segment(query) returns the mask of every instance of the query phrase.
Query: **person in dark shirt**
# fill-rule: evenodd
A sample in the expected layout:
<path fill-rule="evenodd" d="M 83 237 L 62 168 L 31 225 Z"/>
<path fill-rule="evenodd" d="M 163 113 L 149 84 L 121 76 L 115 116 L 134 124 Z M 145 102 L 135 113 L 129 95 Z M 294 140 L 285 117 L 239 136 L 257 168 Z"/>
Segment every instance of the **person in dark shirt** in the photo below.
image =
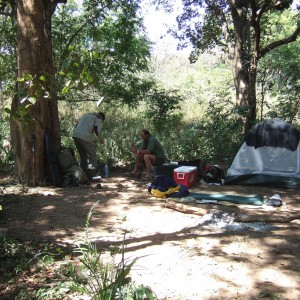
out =
<path fill-rule="evenodd" d="M 165 152 L 161 144 L 158 139 L 154 136 L 150 134 L 149 130 L 145 129 L 140 131 L 140 136 L 143 142 L 138 146 L 133 146 L 131 149 L 132 153 L 134 153 L 135 157 L 135 164 L 134 168 L 130 174 L 137 177 L 140 173 L 141 167 L 144 161 L 146 169 L 146 174 L 143 180 L 151 180 L 151 166 L 154 166 L 162 164 L 166 161 Z"/>

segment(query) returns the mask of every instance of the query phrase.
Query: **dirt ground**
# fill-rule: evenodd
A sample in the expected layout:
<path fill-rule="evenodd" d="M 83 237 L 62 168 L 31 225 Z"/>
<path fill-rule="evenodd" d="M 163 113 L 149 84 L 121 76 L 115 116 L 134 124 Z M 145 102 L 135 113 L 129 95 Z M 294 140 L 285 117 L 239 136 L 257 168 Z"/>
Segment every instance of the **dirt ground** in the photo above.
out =
<path fill-rule="evenodd" d="M 102 181 L 102 189 L 94 190 L 81 187 L 65 188 L 42 187 L 30 188 L 8 184 L 3 177 L 0 183 L 3 192 L 1 196 L 3 209 L 0 213 L 0 230 L 6 230 L 9 235 L 22 241 L 45 242 L 76 246 L 84 234 L 84 228 L 87 215 L 92 206 L 99 201 L 94 209 L 89 231 L 91 240 L 104 248 L 123 244 L 125 238 L 127 256 L 140 258 L 130 274 L 135 282 L 151 287 L 158 299 L 186 300 L 239 299 L 300 299 L 300 253 L 299 249 L 300 241 L 300 201 L 299 190 L 293 190 L 231 185 L 225 186 L 211 186 L 196 184 L 189 191 L 203 193 L 221 193 L 233 195 L 262 195 L 268 198 L 277 192 L 281 197 L 284 205 L 279 208 L 248 205 L 225 206 L 221 205 L 188 203 L 183 206 L 193 208 L 194 213 L 184 213 L 166 206 L 167 199 L 153 197 L 148 191 L 145 183 L 129 177 L 123 172 L 118 171 Z M 259 217 L 265 222 L 235 223 L 228 227 L 228 216 L 240 214 Z M 204 222 L 216 211 L 220 216 L 223 212 L 227 218 Z"/>

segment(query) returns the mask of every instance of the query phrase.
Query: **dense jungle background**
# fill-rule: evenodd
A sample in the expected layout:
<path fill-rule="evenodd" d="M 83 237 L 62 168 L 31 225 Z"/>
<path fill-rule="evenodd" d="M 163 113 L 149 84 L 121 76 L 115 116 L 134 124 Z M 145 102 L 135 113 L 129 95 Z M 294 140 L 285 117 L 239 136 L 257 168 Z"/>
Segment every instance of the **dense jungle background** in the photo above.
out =
<path fill-rule="evenodd" d="M 138 131 L 142 128 L 147 128 L 162 141 L 169 159 L 173 160 L 200 157 L 214 163 L 228 164 L 233 157 L 243 139 L 244 131 L 243 106 L 237 106 L 235 95 L 234 78 L 231 65 L 222 48 L 217 45 L 205 53 L 198 53 L 198 58 L 194 59 L 195 51 L 189 57 L 187 52 L 171 52 L 168 44 L 157 46 L 147 39 L 147 33 L 137 6 L 133 6 L 135 14 L 127 15 L 128 11 L 116 8 L 116 19 L 105 13 L 94 10 L 94 14 L 87 20 L 87 15 L 91 9 L 88 2 L 81 13 L 76 2 L 70 1 L 64 5 L 58 5 L 52 19 L 53 50 L 57 71 L 56 75 L 61 143 L 62 147 L 74 147 L 71 137 L 76 122 L 83 113 L 102 110 L 108 115 L 102 132 L 106 141 L 104 146 L 99 146 L 98 152 L 100 161 L 115 165 L 127 163 L 133 160 L 129 148 L 138 138 Z M 270 118 L 280 118 L 293 123 L 297 128 L 299 120 L 299 40 L 277 48 L 259 60 L 256 88 L 257 114 L 256 122 Z M 21 116 L 26 127 L 26 110 L 32 106 L 43 91 L 43 85 L 29 74 L 19 79 L 25 86 L 15 94 L 15 75 L 16 44 L 14 38 L 15 25 L 6 14 L 1 19 L 1 47 L 0 126 L 1 130 L 0 143 L 7 141 L 11 142 L 10 120 Z M 274 12 L 263 24 L 264 43 L 281 38 L 286 30 L 286 24 L 293 23 L 296 17 L 295 11 Z M 11 101 L 14 95 L 24 96 L 23 103 L 28 102 L 15 116 L 11 109 Z M 1 148 L 1 164 L 13 164 L 14 160 L 10 145 Z M 35 94 L 27 97 L 24 93 L 25 88 L 36 89 Z M 96 29 L 95 24 L 101 20 L 101 26 Z M 32 141 L 29 135 L 29 147 Z M 92 26 L 84 26 L 92 22 Z M 127 34 L 121 34 L 123 29 Z"/>

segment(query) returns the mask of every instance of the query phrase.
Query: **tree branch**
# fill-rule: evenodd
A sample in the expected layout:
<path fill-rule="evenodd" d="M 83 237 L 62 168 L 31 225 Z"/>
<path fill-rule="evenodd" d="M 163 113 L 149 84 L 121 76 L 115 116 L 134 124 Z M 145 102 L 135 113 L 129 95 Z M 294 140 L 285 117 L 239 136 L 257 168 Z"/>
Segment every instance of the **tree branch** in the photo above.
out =
<path fill-rule="evenodd" d="M 59 68 L 60 69 L 67 52 L 67 50 L 71 44 L 77 36 L 85 27 L 88 24 L 95 18 L 100 15 L 100 14 L 104 9 L 108 7 L 108 5 L 105 6 L 101 8 L 103 9 L 100 9 L 94 14 L 80 25 L 76 31 L 72 34 L 63 51 L 60 59 Z"/>
<path fill-rule="evenodd" d="M 300 25 L 297 27 L 293 34 L 286 38 L 271 43 L 265 47 L 260 50 L 258 55 L 260 59 L 261 58 L 264 57 L 267 53 L 276 48 L 283 45 L 288 44 L 295 41 L 300 34 Z"/>
<path fill-rule="evenodd" d="M 228 51 L 230 56 L 232 56 L 234 49 L 230 36 L 230 33 L 228 23 L 226 17 L 223 12 L 220 14 L 222 25 L 222 31 L 224 35 L 227 47 L 228 47 Z"/>

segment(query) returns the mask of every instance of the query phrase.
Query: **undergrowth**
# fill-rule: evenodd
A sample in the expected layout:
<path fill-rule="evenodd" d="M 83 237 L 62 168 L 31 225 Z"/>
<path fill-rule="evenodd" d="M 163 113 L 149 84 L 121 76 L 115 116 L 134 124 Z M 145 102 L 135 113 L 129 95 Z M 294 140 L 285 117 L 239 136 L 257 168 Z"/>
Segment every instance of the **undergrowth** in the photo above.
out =
<path fill-rule="evenodd" d="M 113 248 L 109 254 L 96 247 L 98 246 L 89 239 L 88 232 L 93 209 L 97 205 L 98 201 L 92 208 L 89 213 L 86 220 L 84 238 L 74 250 L 53 244 L 33 244 L 28 242 L 24 243 L 10 238 L 3 231 L 0 235 L 0 299 L 32 300 L 36 299 L 40 300 L 59 299 L 80 299 L 81 295 L 84 299 L 103 300 L 136 300 L 155 299 L 154 294 L 150 288 L 142 285 L 139 285 L 132 281 L 129 275 L 138 258 L 126 258 L 125 237 L 123 245 L 119 248 Z"/>

